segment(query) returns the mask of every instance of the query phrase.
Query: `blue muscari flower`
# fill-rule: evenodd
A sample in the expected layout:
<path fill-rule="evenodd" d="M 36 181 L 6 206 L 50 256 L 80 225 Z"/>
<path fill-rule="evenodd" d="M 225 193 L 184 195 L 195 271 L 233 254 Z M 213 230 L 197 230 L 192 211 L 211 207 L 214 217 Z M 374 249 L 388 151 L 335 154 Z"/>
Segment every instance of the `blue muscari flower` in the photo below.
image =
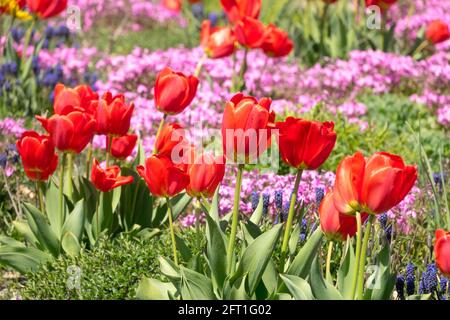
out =
<path fill-rule="evenodd" d="M 432 293 L 436 291 L 438 286 L 437 269 L 436 265 L 433 263 L 427 266 L 425 281 L 426 288 L 429 293 Z"/>
<path fill-rule="evenodd" d="M 279 223 L 279 216 L 278 213 L 275 217 L 274 221 L 273 222 L 274 225 Z"/>
<path fill-rule="evenodd" d="M 34 73 L 37 74 L 38 74 L 40 70 L 39 59 L 37 56 L 33 56 L 32 61 L 32 68 Z"/>
<path fill-rule="evenodd" d="M 203 16 L 204 12 L 204 8 L 202 3 L 197 3 L 192 5 L 192 12 L 195 17 L 201 19 Z"/>
<path fill-rule="evenodd" d="M 317 206 L 319 206 L 323 199 L 324 195 L 324 189 L 322 188 L 316 188 L 315 191 L 315 197 L 316 197 L 315 201 Z"/>
<path fill-rule="evenodd" d="M 426 272 L 422 272 L 421 278 L 419 284 L 419 294 L 424 294 L 429 293 L 427 289 L 426 282 Z"/>
<path fill-rule="evenodd" d="M 12 28 L 11 31 L 11 35 L 14 41 L 15 42 L 19 44 L 25 33 L 25 30 L 21 28 Z"/>
<path fill-rule="evenodd" d="M 45 39 L 42 45 L 43 50 L 44 49 L 48 49 L 50 45 L 50 43 L 49 39 Z"/>
<path fill-rule="evenodd" d="M 212 26 L 216 26 L 218 22 L 219 17 L 217 13 L 213 12 L 212 12 L 208 15 L 208 19 L 212 22 L 211 23 Z"/>
<path fill-rule="evenodd" d="M 52 105 L 54 101 L 54 90 L 52 90 L 49 95 L 49 99 L 51 103 Z"/>
<path fill-rule="evenodd" d="M 269 210 L 270 196 L 268 193 L 264 193 L 262 196 L 263 200 L 263 215 L 267 215 Z"/>
<path fill-rule="evenodd" d="M 306 235 L 305 233 L 301 233 L 299 239 L 299 243 L 304 243 L 306 240 Z"/>
<path fill-rule="evenodd" d="M 44 35 L 46 39 L 50 40 L 55 35 L 56 29 L 55 27 L 55 29 L 51 26 L 47 26 L 44 31 Z"/>
<path fill-rule="evenodd" d="M 1 168 L 5 168 L 7 164 L 7 161 L 8 157 L 6 153 L 2 153 L 1 155 L 0 153 L 0 166 Z"/>
<path fill-rule="evenodd" d="M 56 30 L 55 32 L 58 37 L 68 38 L 70 35 L 70 31 L 68 27 L 64 25 L 60 25 Z"/>
<path fill-rule="evenodd" d="M 275 193 L 275 197 L 274 195 L 275 201 L 275 206 L 279 213 L 280 212 L 283 210 L 283 195 L 282 190 L 276 190 Z"/>
<path fill-rule="evenodd" d="M 404 299 L 404 294 L 405 280 L 403 275 L 398 275 L 396 279 L 396 290 L 400 299 Z"/>
<path fill-rule="evenodd" d="M 307 231 L 307 222 L 306 218 L 303 218 L 301 224 L 301 232 L 306 233 Z"/>
<path fill-rule="evenodd" d="M 441 300 L 446 300 L 447 292 L 447 288 L 449 284 L 449 280 L 445 277 L 443 275 L 440 279 L 440 295 L 439 295 Z"/>
<path fill-rule="evenodd" d="M 380 215 L 378 219 L 379 219 L 380 224 L 383 229 L 385 229 L 387 225 L 387 215 L 388 214 L 384 213 Z"/>
<path fill-rule="evenodd" d="M 258 192 L 254 191 L 251 194 L 252 210 L 253 211 L 255 211 L 258 205 L 259 201 L 259 196 Z"/>
<path fill-rule="evenodd" d="M 6 91 L 10 91 L 12 87 L 11 88 L 11 84 L 8 80 L 4 82 L 3 86 L 5 90 Z"/>
<path fill-rule="evenodd" d="M 415 268 L 414 264 L 410 263 L 409 263 L 406 268 L 406 275 L 405 273 L 406 279 L 406 291 L 407 295 L 414 295 L 415 293 L 415 279 L 416 281 L 415 274 Z"/>

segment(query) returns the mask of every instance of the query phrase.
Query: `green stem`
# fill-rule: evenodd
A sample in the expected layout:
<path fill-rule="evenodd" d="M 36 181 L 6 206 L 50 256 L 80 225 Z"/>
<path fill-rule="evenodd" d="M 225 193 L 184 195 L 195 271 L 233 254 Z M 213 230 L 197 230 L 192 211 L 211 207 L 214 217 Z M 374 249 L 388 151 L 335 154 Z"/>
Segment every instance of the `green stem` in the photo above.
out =
<path fill-rule="evenodd" d="M 243 61 L 241 67 L 239 75 L 237 91 L 242 91 L 246 88 L 245 75 L 248 68 L 248 59 L 247 61 L 248 55 L 248 51 L 250 51 L 246 48 L 245 47 Z"/>
<path fill-rule="evenodd" d="M 172 207 L 170 201 L 171 200 L 167 197 L 166 196 L 166 201 L 168 209 L 168 213 L 169 223 L 170 233 L 172 242 L 172 246 L 174 258 L 174 261 L 177 266 L 179 265 L 178 260 L 176 243 L 174 230 L 172 212 Z"/>
<path fill-rule="evenodd" d="M 321 55 L 323 58 L 324 52 L 324 45 L 325 29 L 326 19 L 330 3 L 326 3 L 321 17 L 320 26 L 320 49 Z"/>
<path fill-rule="evenodd" d="M 37 18 L 35 17 L 34 16 L 29 27 L 26 33 L 22 53 L 20 68 L 20 69 L 22 72 L 24 68 L 26 63 L 25 64 L 27 57 L 27 53 L 30 42 L 31 42 L 32 32 L 36 23 Z"/>
<path fill-rule="evenodd" d="M 91 162 L 92 162 L 93 151 L 92 140 L 88 147 L 88 150 L 86 160 L 86 169 L 85 173 L 86 179 L 89 179 L 90 175 Z"/>
<path fill-rule="evenodd" d="M 331 269 L 331 260 L 333 249 L 334 244 L 333 241 L 329 241 L 328 251 L 327 255 L 326 266 L 326 280 L 331 283 L 332 282 Z"/>
<path fill-rule="evenodd" d="M 196 238 L 196 242 L 197 248 L 200 248 L 201 243 L 200 224 L 200 207 L 201 207 L 200 203 L 201 199 L 198 199 L 198 203 L 199 203 L 197 208 L 195 208 L 195 214 L 196 222 L 195 220 Z"/>
<path fill-rule="evenodd" d="M 67 156 L 67 176 L 66 180 L 67 188 L 67 193 L 71 199 L 73 192 L 72 178 L 73 170 L 73 164 L 74 156 L 72 153 L 68 153 Z"/>
<path fill-rule="evenodd" d="M 358 268 L 360 260 L 361 252 L 361 234 L 362 230 L 361 215 L 359 211 L 357 211 L 356 214 L 357 225 L 356 246 L 356 255 L 355 264 L 356 268 L 353 276 L 352 285 L 352 289 L 351 294 L 350 296 L 352 300 L 354 299 L 357 286 L 358 276 Z"/>
<path fill-rule="evenodd" d="M 198 78 L 202 69 L 204 61 L 207 59 L 207 55 L 205 53 L 200 59 L 197 64 L 196 67 L 194 74 L 194 76 Z"/>
<path fill-rule="evenodd" d="M 106 145 L 107 152 L 106 157 L 106 168 L 110 167 L 109 166 L 111 152 L 112 144 L 112 137 L 111 135 L 107 135 L 106 138 L 107 147 Z"/>
<path fill-rule="evenodd" d="M 96 203 L 96 214 L 95 212 L 96 220 L 96 225 L 97 237 L 96 237 L 98 240 L 100 233 L 99 216 L 99 215 L 100 197 L 102 196 L 102 192 L 99 192 L 98 197 Z"/>
<path fill-rule="evenodd" d="M 164 125 L 165 121 L 167 117 L 167 116 L 168 115 L 164 114 L 161 120 L 155 137 L 156 137 L 157 140 L 158 138 L 158 137 Z M 157 151 L 156 144 L 156 139 L 155 141 L 155 145 L 153 150 L 153 154 L 156 154 L 158 150 Z"/>
<path fill-rule="evenodd" d="M 239 208 L 240 198 L 242 179 L 242 175 L 244 167 L 244 164 L 238 164 L 238 171 L 236 181 L 233 212 L 232 215 L 232 221 L 230 237 L 227 250 L 227 270 L 229 275 L 232 271 L 232 265 L 234 249 L 236 238 L 238 221 L 239 217 Z"/>
<path fill-rule="evenodd" d="M 64 191 L 63 193 L 64 187 L 64 169 L 65 165 L 66 153 L 63 153 L 60 167 L 59 178 L 59 200 L 60 218 L 61 227 L 62 225 L 64 220 L 64 216 L 65 214 L 63 205 L 64 203 L 63 199 L 64 197 Z"/>
<path fill-rule="evenodd" d="M 294 186 L 291 197 L 289 210 L 288 217 L 286 223 L 283 239 L 281 251 L 280 263 L 280 267 L 279 271 L 283 273 L 288 246 L 290 233 L 292 226 L 295 213 L 295 206 L 297 198 L 298 190 L 303 170 L 298 170 Z"/>
<path fill-rule="evenodd" d="M 369 220 L 366 226 L 364 233 L 364 237 L 363 244 L 361 250 L 360 261 L 358 269 L 358 275 L 357 298 L 358 300 L 362 300 L 363 296 L 364 284 L 364 279 L 366 262 L 366 258 L 369 239 L 371 231 L 371 229 L 374 217 L 373 215 L 370 215 Z"/>
<path fill-rule="evenodd" d="M 424 41 L 420 43 L 420 44 L 411 54 L 412 58 L 413 57 L 429 46 L 429 44 L 428 40 L 424 40 Z"/>
<path fill-rule="evenodd" d="M 45 210 L 44 205 L 43 195 L 41 187 L 41 181 L 37 181 L 36 179 L 35 184 L 35 186 L 36 194 L 38 198 L 39 205 L 40 211 L 43 213 L 41 214 L 45 214 Z"/>

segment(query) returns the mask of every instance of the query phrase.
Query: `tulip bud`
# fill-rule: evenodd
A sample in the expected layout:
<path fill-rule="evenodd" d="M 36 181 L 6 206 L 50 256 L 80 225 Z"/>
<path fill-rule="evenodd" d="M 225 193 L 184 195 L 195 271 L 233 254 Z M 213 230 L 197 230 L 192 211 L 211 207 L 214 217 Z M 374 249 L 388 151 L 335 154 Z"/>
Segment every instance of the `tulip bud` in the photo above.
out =
<path fill-rule="evenodd" d="M 260 48 L 263 43 L 265 39 L 265 32 L 266 30 L 264 24 L 258 20 L 250 17 L 244 17 L 242 20 L 238 21 L 235 27 L 235 31 L 236 37 L 239 43 L 243 46 L 250 49 Z"/>
<path fill-rule="evenodd" d="M 225 172 L 225 157 L 221 156 L 215 157 L 210 154 L 205 154 L 196 158 L 194 163 L 188 166 L 188 173 L 190 178 L 190 182 L 186 189 L 188 194 L 194 197 L 199 197 L 203 196 L 208 198 L 213 196 L 215 191 L 222 180 Z"/>
<path fill-rule="evenodd" d="M 211 21 L 205 20 L 202 24 L 200 36 L 201 36 L 201 44 L 204 49 L 206 54 L 210 58 L 216 59 L 225 57 L 231 55 L 235 51 L 236 45 L 236 38 L 233 31 L 230 27 L 211 27 Z"/>
<path fill-rule="evenodd" d="M 137 135 L 133 134 L 127 134 L 127 135 L 119 137 L 114 137 L 112 140 L 111 151 L 111 155 L 116 158 L 119 159 L 124 159 L 131 155 L 136 145 L 137 139 Z"/>
<path fill-rule="evenodd" d="M 432 43 L 437 44 L 445 41 L 449 39 L 450 37 L 450 33 L 449 26 L 444 22 L 440 20 L 436 20 L 436 21 L 431 22 L 427 27 L 425 35 L 427 40 Z"/>
<path fill-rule="evenodd" d="M 437 266 L 440 270 L 445 276 L 450 277 L 450 232 L 446 232 L 442 229 L 436 230 L 436 237 L 434 249 L 436 261 Z"/>
<path fill-rule="evenodd" d="M 117 166 L 112 166 L 105 169 L 101 168 L 101 167 L 95 158 L 93 161 L 93 166 L 91 172 L 91 180 L 94 186 L 99 190 L 103 192 L 108 192 L 120 186 L 132 183 L 134 180 L 132 176 L 120 176 L 120 168 Z"/>

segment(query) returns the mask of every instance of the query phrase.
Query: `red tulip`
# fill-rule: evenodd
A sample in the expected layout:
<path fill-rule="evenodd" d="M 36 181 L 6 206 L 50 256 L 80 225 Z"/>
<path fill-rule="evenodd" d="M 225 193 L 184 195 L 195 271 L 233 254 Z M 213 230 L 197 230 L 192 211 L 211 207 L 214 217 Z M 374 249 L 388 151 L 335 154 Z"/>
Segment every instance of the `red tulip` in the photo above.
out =
<path fill-rule="evenodd" d="M 129 134 L 119 137 L 114 137 L 112 140 L 111 151 L 111 155 L 116 158 L 119 159 L 124 159 L 131 155 L 131 154 L 135 147 L 137 140 L 137 135 L 133 134 Z"/>
<path fill-rule="evenodd" d="M 187 142 L 185 138 L 185 133 L 184 128 L 180 125 L 176 123 L 166 123 L 161 130 L 156 138 L 155 145 L 156 154 L 163 156 L 170 157 L 172 156 L 172 152 L 174 148 L 178 145 L 178 146 Z"/>
<path fill-rule="evenodd" d="M 356 152 L 354 156 L 348 156 L 338 165 L 334 189 L 334 203 L 338 211 L 348 214 L 352 214 L 356 211 L 378 214 L 386 212 L 401 202 L 413 186 L 417 178 L 417 168 L 414 166 L 405 166 L 401 157 L 383 152 L 376 153 L 366 160 L 360 152 Z"/>
<path fill-rule="evenodd" d="M 98 94 L 92 91 L 92 90 L 89 86 L 85 85 L 78 86 L 74 88 L 67 88 L 62 84 L 58 83 L 55 87 L 54 94 L 55 92 L 54 105 L 54 110 L 55 114 L 66 115 L 71 112 L 76 111 L 86 112 L 94 116 L 94 110 L 91 106 L 91 102 L 98 100 Z"/>
<path fill-rule="evenodd" d="M 182 0 L 163 0 L 162 3 L 163 6 L 169 10 L 179 13 L 181 11 L 182 5 Z"/>
<path fill-rule="evenodd" d="M 225 163 L 226 161 L 224 156 L 215 157 L 210 154 L 203 154 L 195 159 L 195 162 L 188 167 L 188 173 L 190 178 L 190 182 L 186 189 L 188 194 L 194 197 L 199 197 L 203 196 L 208 197 L 212 197 L 214 193 L 224 176 L 225 170 Z"/>
<path fill-rule="evenodd" d="M 157 75 L 154 91 L 156 108 L 160 111 L 166 114 L 172 114 L 172 115 L 181 113 L 192 101 L 194 99 L 199 81 L 195 76 L 186 76 L 180 72 L 175 72 L 169 68 L 165 68 Z"/>
<path fill-rule="evenodd" d="M 60 151 L 67 152 L 80 153 L 92 139 L 94 135 L 96 127 L 96 122 L 90 115 L 78 111 L 74 111 L 66 115 L 54 115 L 48 119 L 39 116 L 35 117 L 40 121 L 44 128 L 50 135 L 55 145 Z"/>
<path fill-rule="evenodd" d="M 103 95 L 101 99 L 92 103 L 93 108 L 96 110 L 97 132 L 99 134 L 117 136 L 122 136 L 126 135 L 130 127 L 131 116 L 134 110 L 134 104 L 126 105 L 124 96 L 122 95 L 113 96 L 109 91 Z"/>
<path fill-rule="evenodd" d="M 260 13 L 262 2 L 261 0 L 221 0 L 222 6 L 230 22 L 235 23 L 245 17 L 249 17 L 257 19 Z"/>
<path fill-rule="evenodd" d="M 269 56 L 274 57 L 282 57 L 288 55 L 292 51 L 293 47 L 293 42 L 289 38 L 288 33 L 278 28 L 271 23 L 266 29 L 265 35 L 264 37 L 264 41 L 261 46 L 262 50 Z"/>
<path fill-rule="evenodd" d="M 44 181 L 48 179 L 50 175 L 52 175 L 56 169 L 58 164 L 58 156 L 55 152 L 55 147 L 50 137 L 39 134 L 33 131 L 26 131 L 16 143 L 18 153 L 21 157 L 24 170 L 28 178 L 35 181 L 38 180 Z"/>
<path fill-rule="evenodd" d="M 93 162 L 93 166 L 91 172 L 91 181 L 97 189 L 103 192 L 108 192 L 120 186 L 132 183 L 134 179 L 132 176 L 120 176 L 120 168 L 117 166 L 112 166 L 105 169 L 101 168 L 96 158 L 94 158 Z"/>
<path fill-rule="evenodd" d="M 356 234 L 357 230 L 357 222 L 356 217 L 343 214 L 336 210 L 333 199 L 333 192 L 328 192 L 323 199 L 320 205 L 319 210 L 319 215 L 321 228 L 323 232 L 330 241 L 345 241 L 348 237 L 352 237 Z M 368 214 L 362 214 L 361 216 L 362 224 L 368 218 Z"/>
<path fill-rule="evenodd" d="M 366 7 L 373 6 L 377 6 L 383 11 L 387 10 L 391 6 L 397 2 L 397 0 L 365 0 L 366 6 Z"/>
<path fill-rule="evenodd" d="M 201 40 L 201 44 L 204 50 L 208 57 L 213 59 L 222 58 L 231 55 L 234 51 L 236 47 L 236 38 L 233 31 L 230 27 L 211 27 L 211 21 L 205 20 L 202 24 L 200 35 Z"/>
<path fill-rule="evenodd" d="M 222 131 L 224 154 L 230 159 L 236 161 L 238 156 L 245 156 L 246 161 L 253 157 L 258 156 L 267 149 L 270 144 L 271 136 L 271 131 L 275 126 L 274 121 L 275 117 L 275 113 L 270 111 L 271 100 L 268 98 L 263 98 L 258 101 L 253 97 L 245 96 L 241 93 L 238 93 L 228 102 L 225 108 L 222 125 Z"/>
<path fill-rule="evenodd" d="M 449 39 L 450 37 L 450 33 L 449 26 L 444 22 L 440 20 L 436 20 L 436 21 L 431 22 L 427 27 L 425 35 L 427 40 L 432 43 L 437 44 L 445 41 Z"/>
<path fill-rule="evenodd" d="M 236 37 L 239 43 L 243 46 L 247 48 L 252 49 L 261 47 L 265 39 L 265 33 L 266 29 L 263 23 L 253 18 L 249 17 L 245 17 L 238 22 L 235 27 L 235 31 Z"/>
<path fill-rule="evenodd" d="M 288 117 L 284 122 L 277 122 L 276 126 L 279 131 L 279 142 L 281 158 L 288 164 L 294 168 L 301 169 L 315 170 L 323 164 L 329 156 L 334 147 L 336 140 L 336 133 L 333 131 L 334 127 L 334 122 L 321 122 L 304 120 L 299 118 Z"/>
<path fill-rule="evenodd" d="M 436 237 L 434 249 L 436 261 L 436 263 L 441 272 L 447 277 L 450 277 L 450 232 L 446 232 L 442 229 L 436 230 Z"/>
<path fill-rule="evenodd" d="M 138 166 L 137 170 L 139 174 L 146 182 L 150 191 L 154 196 L 165 197 L 171 197 L 176 195 L 186 188 L 189 183 L 189 176 L 182 170 L 173 164 L 168 157 L 154 155 L 146 159 L 145 166 Z"/>
<path fill-rule="evenodd" d="M 67 0 L 26 0 L 26 2 L 28 9 L 42 19 L 47 19 L 58 15 L 62 12 L 67 9 Z"/>

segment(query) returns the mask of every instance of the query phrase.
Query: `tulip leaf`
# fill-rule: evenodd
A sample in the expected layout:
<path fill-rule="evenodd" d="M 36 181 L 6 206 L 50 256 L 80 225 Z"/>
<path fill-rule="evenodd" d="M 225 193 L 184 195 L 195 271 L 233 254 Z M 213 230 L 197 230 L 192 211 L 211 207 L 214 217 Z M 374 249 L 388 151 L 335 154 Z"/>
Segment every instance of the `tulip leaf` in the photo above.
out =
<path fill-rule="evenodd" d="M 98 239 L 99 235 L 105 230 L 110 230 L 113 222 L 112 198 L 112 192 L 101 192 L 99 202 L 98 208 L 95 213 L 92 220 L 92 231 L 95 238 Z"/>
<path fill-rule="evenodd" d="M 38 240 L 32 231 L 29 225 L 29 224 L 22 220 L 15 220 L 17 221 L 13 221 L 14 228 L 15 228 L 20 235 L 21 235 L 28 241 L 36 246 L 38 245 Z"/>
<path fill-rule="evenodd" d="M 226 258 L 226 239 L 219 226 L 209 215 L 206 215 L 206 233 L 207 245 L 206 252 L 207 260 L 209 267 L 211 271 L 212 282 L 215 288 L 222 288 L 225 279 L 227 275 L 226 269 L 227 265 Z"/>
<path fill-rule="evenodd" d="M 63 236 L 61 244 L 62 244 L 62 247 L 67 254 L 73 257 L 74 257 L 78 256 L 81 250 L 81 247 L 79 242 L 77 238 L 73 233 L 68 231 Z"/>
<path fill-rule="evenodd" d="M 377 261 L 376 268 L 372 269 L 374 271 L 372 275 L 369 276 L 366 282 L 366 291 L 363 298 L 370 300 L 386 300 L 390 298 L 393 292 L 395 285 L 395 275 L 390 273 L 390 249 L 388 244 L 386 244 L 377 256 Z"/>
<path fill-rule="evenodd" d="M 322 240 L 323 234 L 320 228 L 315 231 L 300 250 L 295 258 L 289 266 L 286 272 L 288 274 L 298 276 L 301 278 L 305 279 L 310 273 L 311 266 L 313 261 L 316 256 Z"/>
<path fill-rule="evenodd" d="M 83 234 L 85 214 L 85 201 L 82 199 L 76 203 L 74 208 L 67 218 L 64 224 L 63 228 L 63 232 L 64 236 L 68 231 L 80 241 Z"/>
<path fill-rule="evenodd" d="M 263 211 L 264 205 L 263 199 L 260 195 L 259 199 L 258 204 L 251 216 L 250 221 L 256 225 L 258 225 L 260 222 L 262 218 Z"/>
<path fill-rule="evenodd" d="M 136 298 L 142 300 L 169 300 L 170 296 L 174 296 L 176 292 L 176 288 L 172 283 L 168 283 L 162 282 L 156 279 L 144 277 L 140 281 L 138 287 L 136 291 Z"/>
<path fill-rule="evenodd" d="M 356 271 L 355 260 L 356 260 L 354 251 L 351 242 L 350 237 L 347 240 L 347 250 L 344 258 L 340 267 L 338 271 L 337 278 L 337 282 L 339 290 L 344 299 L 349 300 L 353 300 L 352 294 L 353 278 Z"/>
<path fill-rule="evenodd" d="M 180 274 L 179 269 L 175 264 L 175 263 L 168 259 L 164 257 L 159 257 L 160 267 L 161 273 L 164 275 L 173 282 L 174 281 L 178 281 L 180 278 Z"/>
<path fill-rule="evenodd" d="M 46 214 L 51 226 L 54 233 L 59 237 L 61 236 L 62 227 L 64 223 L 62 219 L 67 214 L 65 214 L 68 210 L 66 200 L 63 196 L 63 206 L 64 214 L 60 214 L 60 201 L 59 190 L 55 183 L 51 181 L 48 188 L 46 193 L 45 202 Z"/>
<path fill-rule="evenodd" d="M 40 244 L 52 253 L 55 257 L 59 255 L 60 251 L 60 243 L 58 238 L 52 230 L 50 226 L 47 222 L 44 215 L 37 209 L 29 203 L 25 203 L 23 206 L 27 217 L 27 220 L 31 230 L 38 240 Z"/>
<path fill-rule="evenodd" d="M 177 249 L 180 253 L 183 260 L 187 262 L 187 261 L 191 260 L 192 256 L 192 255 L 189 248 L 188 247 L 185 243 L 183 239 L 176 235 L 175 234 L 175 238 Z"/>
<path fill-rule="evenodd" d="M 309 283 L 305 280 L 299 277 L 291 275 L 285 274 L 281 274 L 280 276 L 281 278 L 284 282 L 290 293 L 293 295 L 294 299 L 299 300 L 315 300 L 315 299 L 310 286 Z"/>
<path fill-rule="evenodd" d="M 289 250 L 291 254 L 294 254 L 298 246 L 300 235 L 301 224 L 296 224 L 290 236 L 288 246 L 289 244 Z"/>
<path fill-rule="evenodd" d="M 28 247 L 6 246 L 0 246 L 0 263 L 11 267 L 23 274 L 28 272 L 37 270 L 40 265 L 44 264 L 52 259 L 52 257 L 46 253 L 35 248 Z"/>
<path fill-rule="evenodd" d="M 217 298 L 214 294 L 211 280 L 209 278 L 202 274 L 186 268 L 181 266 L 180 271 L 181 277 L 180 286 L 180 290 L 181 296 L 183 300 L 214 300 Z"/>
<path fill-rule="evenodd" d="M 246 285 L 247 294 L 253 295 L 259 283 L 270 260 L 282 230 L 282 226 L 280 223 L 268 231 L 262 234 L 251 243 L 245 250 L 243 254 L 237 270 L 230 281 L 231 285 L 235 280 L 248 274 Z"/>
<path fill-rule="evenodd" d="M 218 186 L 214 194 L 208 214 L 218 225 L 220 223 L 219 210 L 219 192 L 220 186 Z"/>
<path fill-rule="evenodd" d="M 312 267 L 310 278 L 310 282 L 311 288 L 315 298 L 322 300 L 342 300 L 343 298 L 337 289 L 331 284 L 323 278 L 322 271 L 318 261 L 319 257 L 316 257 L 313 262 Z"/>

